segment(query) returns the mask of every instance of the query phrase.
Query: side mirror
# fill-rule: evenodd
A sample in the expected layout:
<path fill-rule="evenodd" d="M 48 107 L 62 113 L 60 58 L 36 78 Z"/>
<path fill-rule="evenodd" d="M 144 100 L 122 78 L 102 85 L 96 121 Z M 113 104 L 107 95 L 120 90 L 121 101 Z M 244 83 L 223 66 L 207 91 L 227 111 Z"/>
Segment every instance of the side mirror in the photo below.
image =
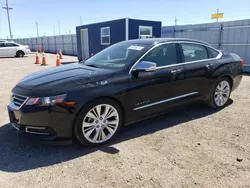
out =
<path fill-rule="evenodd" d="M 137 63 L 133 69 L 132 70 L 133 73 L 146 72 L 152 72 L 156 70 L 156 63 L 151 62 L 147 61 L 142 61 L 138 63 Z"/>

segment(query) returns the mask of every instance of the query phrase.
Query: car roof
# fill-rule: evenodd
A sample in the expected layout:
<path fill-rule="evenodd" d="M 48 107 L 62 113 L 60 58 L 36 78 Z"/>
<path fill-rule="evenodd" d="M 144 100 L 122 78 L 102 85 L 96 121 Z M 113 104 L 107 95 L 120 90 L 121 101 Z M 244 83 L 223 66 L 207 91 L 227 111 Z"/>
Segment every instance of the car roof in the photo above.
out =
<path fill-rule="evenodd" d="M 9 43 L 14 43 L 14 41 L 2 40 L 0 40 L 1 43 L 6 43 L 11 42 Z"/>
<path fill-rule="evenodd" d="M 180 41 L 191 42 L 203 44 L 208 45 L 210 46 L 211 45 L 203 41 L 193 39 L 185 38 L 147 38 L 145 39 L 135 39 L 122 42 L 124 43 L 128 43 L 145 44 L 154 45 L 159 43 L 170 42 L 176 42 Z"/>

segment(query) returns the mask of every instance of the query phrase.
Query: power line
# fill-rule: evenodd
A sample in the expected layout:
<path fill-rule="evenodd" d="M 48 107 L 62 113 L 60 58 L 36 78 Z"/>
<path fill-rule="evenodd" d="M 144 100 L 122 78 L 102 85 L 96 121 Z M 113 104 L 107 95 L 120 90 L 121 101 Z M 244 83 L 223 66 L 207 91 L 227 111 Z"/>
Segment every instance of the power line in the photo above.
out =
<path fill-rule="evenodd" d="M 10 18 L 9 14 L 9 10 L 12 10 L 14 8 L 10 8 L 8 5 L 8 0 L 6 0 L 6 7 L 1 7 L 7 11 L 8 22 L 9 28 L 10 38 L 12 41 L 13 34 L 12 36 L 11 27 Z"/>

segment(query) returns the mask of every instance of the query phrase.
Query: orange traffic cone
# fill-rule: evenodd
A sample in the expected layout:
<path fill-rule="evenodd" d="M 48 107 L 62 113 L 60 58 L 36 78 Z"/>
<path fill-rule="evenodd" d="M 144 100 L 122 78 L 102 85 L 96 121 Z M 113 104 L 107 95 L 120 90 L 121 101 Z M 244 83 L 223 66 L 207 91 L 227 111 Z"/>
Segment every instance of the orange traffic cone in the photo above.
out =
<path fill-rule="evenodd" d="M 40 64 L 39 56 L 38 53 L 38 49 L 36 52 L 36 57 L 35 64 Z"/>
<path fill-rule="evenodd" d="M 59 53 L 59 58 L 62 59 L 63 59 L 62 52 L 60 48 Z"/>
<path fill-rule="evenodd" d="M 56 62 L 56 66 L 60 66 L 61 64 L 58 52 L 57 50 L 57 57 Z"/>
<path fill-rule="evenodd" d="M 43 66 L 47 65 L 47 61 L 46 60 L 44 50 L 42 53 L 42 62 L 41 66 Z"/>

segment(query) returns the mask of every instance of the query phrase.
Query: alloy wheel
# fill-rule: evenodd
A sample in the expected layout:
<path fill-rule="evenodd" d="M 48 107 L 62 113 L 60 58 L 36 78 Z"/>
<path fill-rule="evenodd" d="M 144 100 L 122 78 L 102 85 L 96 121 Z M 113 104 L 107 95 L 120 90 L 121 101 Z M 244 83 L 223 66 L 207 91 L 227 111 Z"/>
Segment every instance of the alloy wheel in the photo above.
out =
<path fill-rule="evenodd" d="M 214 95 L 214 100 L 217 106 L 221 107 L 221 106 L 225 105 L 229 98 L 230 94 L 230 86 L 228 82 L 229 81 L 223 80 L 217 85 Z"/>
<path fill-rule="evenodd" d="M 88 111 L 83 120 L 82 125 L 82 131 L 84 136 L 89 142 L 94 143 L 101 143 L 106 141 L 110 139 L 115 133 L 116 132 L 119 125 L 119 115 L 116 109 L 112 106 L 108 104 L 101 104 L 94 107 L 90 110 Z"/>

